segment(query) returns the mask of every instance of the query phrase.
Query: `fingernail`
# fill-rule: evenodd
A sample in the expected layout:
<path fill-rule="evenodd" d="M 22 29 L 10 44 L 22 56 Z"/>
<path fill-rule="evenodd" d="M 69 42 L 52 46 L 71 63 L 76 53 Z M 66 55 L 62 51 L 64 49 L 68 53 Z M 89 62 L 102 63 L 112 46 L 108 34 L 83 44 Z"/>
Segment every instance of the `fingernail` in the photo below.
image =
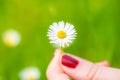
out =
<path fill-rule="evenodd" d="M 66 55 L 63 55 L 62 58 L 62 65 L 63 65 L 69 68 L 76 68 L 79 62 L 77 62 L 79 61 L 75 59 L 70 56 Z"/>

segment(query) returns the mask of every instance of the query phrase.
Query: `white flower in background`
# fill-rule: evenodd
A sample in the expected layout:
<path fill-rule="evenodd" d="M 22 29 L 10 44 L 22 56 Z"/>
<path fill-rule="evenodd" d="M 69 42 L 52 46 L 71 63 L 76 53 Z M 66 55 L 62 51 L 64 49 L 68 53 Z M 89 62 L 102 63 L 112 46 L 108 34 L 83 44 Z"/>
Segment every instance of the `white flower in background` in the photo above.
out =
<path fill-rule="evenodd" d="M 39 80 L 41 76 L 41 74 L 37 68 L 33 67 L 28 67 L 30 68 L 27 68 L 21 71 L 19 75 L 20 79 L 23 80 Z"/>
<path fill-rule="evenodd" d="M 15 30 L 9 30 L 5 32 L 4 32 L 2 36 L 3 40 L 3 41 L 6 45 L 10 47 L 14 47 L 18 45 L 20 43 L 21 37 L 19 33 Z"/>
<path fill-rule="evenodd" d="M 48 35 L 46 36 L 48 36 L 50 40 L 50 44 L 51 43 L 55 45 L 60 48 L 68 47 L 72 42 L 75 38 L 77 33 L 76 34 L 76 30 L 75 30 L 73 25 L 68 23 L 65 24 L 62 20 L 61 22 L 55 23 L 54 22 L 51 26 L 50 24 L 50 27 L 48 31 Z"/>

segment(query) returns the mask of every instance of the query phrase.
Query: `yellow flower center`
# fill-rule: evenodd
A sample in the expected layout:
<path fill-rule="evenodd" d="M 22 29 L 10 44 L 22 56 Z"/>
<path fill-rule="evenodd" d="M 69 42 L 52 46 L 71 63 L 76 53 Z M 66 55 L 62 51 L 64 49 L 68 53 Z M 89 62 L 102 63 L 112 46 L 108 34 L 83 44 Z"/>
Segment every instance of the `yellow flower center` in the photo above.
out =
<path fill-rule="evenodd" d="M 30 76 L 28 80 L 37 80 L 32 76 Z"/>
<path fill-rule="evenodd" d="M 15 44 L 14 43 L 11 39 L 12 36 L 11 35 L 7 35 L 6 40 L 6 45 L 10 47 L 11 47 Z"/>
<path fill-rule="evenodd" d="M 66 37 L 66 32 L 62 30 L 60 30 L 57 34 L 58 37 L 62 39 Z"/>
<path fill-rule="evenodd" d="M 7 41 L 6 44 L 7 46 L 12 47 L 13 46 L 13 42 L 9 41 Z"/>

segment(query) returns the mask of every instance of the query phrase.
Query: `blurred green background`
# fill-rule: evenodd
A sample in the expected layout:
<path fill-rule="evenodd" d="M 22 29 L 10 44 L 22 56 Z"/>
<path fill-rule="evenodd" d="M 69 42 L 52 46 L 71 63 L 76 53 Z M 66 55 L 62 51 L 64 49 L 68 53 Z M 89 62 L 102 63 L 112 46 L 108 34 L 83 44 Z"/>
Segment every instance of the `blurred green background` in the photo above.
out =
<path fill-rule="evenodd" d="M 120 0 L 0 0 L 0 36 L 5 31 L 10 29 L 14 29 L 18 31 L 21 35 L 22 39 L 20 44 L 17 47 L 13 48 L 6 47 L 1 38 L 0 39 L 0 80 L 19 80 L 18 74 L 21 70 L 25 68 L 25 67 L 34 66 L 38 67 L 42 74 L 41 79 L 42 80 L 47 80 L 45 75 L 46 69 L 53 55 L 54 49 L 54 47 L 50 44 L 47 36 L 47 32 L 50 25 L 54 22 L 63 21 L 72 23 L 75 27 L 77 31 L 77 38 L 69 48 L 64 49 L 64 51 L 81 57 L 91 61 L 93 62 L 97 62 L 105 60 L 109 61 L 112 67 L 120 68 L 120 14 Z"/>

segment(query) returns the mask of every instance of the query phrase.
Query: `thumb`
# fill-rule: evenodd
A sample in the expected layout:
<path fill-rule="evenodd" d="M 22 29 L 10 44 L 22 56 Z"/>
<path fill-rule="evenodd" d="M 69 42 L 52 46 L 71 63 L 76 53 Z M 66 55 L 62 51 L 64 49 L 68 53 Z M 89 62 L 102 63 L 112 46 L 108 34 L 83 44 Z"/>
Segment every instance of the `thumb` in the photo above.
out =
<path fill-rule="evenodd" d="M 57 49 L 54 54 L 54 56 L 49 65 L 46 72 L 46 77 L 47 75 L 48 80 L 70 80 L 69 76 L 64 73 L 59 64 L 59 58 L 61 54 L 61 50 L 59 49 Z"/>
<path fill-rule="evenodd" d="M 90 62 L 75 56 L 67 54 L 62 54 L 64 55 L 61 55 L 60 61 L 60 65 L 64 72 L 69 75 L 72 79 L 77 80 L 120 80 L 120 70 L 118 69 L 111 68 L 98 65 L 96 65 Z"/>

